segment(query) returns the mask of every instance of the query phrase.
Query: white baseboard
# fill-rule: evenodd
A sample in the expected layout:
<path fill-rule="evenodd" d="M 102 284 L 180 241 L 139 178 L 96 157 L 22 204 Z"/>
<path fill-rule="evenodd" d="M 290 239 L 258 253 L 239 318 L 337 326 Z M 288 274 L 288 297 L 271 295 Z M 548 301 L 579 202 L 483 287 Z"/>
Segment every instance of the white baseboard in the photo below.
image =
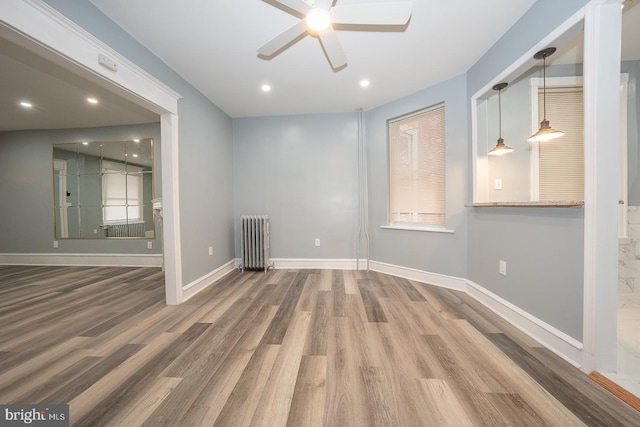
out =
<path fill-rule="evenodd" d="M 274 269 L 336 269 L 347 270 L 366 269 L 366 260 L 361 260 L 357 263 L 356 259 L 300 259 L 278 258 L 270 259 L 274 264 Z"/>
<path fill-rule="evenodd" d="M 457 277 L 424 271 L 411 268 L 394 265 L 376 261 L 370 261 L 370 269 L 379 272 L 420 282 L 454 290 L 465 291 L 466 289 L 466 281 Z"/>
<path fill-rule="evenodd" d="M 236 260 L 232 258 L 232 260 L 213 271 L 191 282 L 183 287 L 182 292 L 182 302 L 186 301 L 218 280 L 230 273 L 236 269 Z"/>
<path fill-rule="evenodd" d="M 0 265 L 31 265 L 54 266 L 106 266 L 141 267 L 162 267 L 162 254 L 110 254 L 98 253 L 94 254 L 78 253 L 2 253 L 0 256 Z"/>
<path fill-rule="evenodd" d="M 580 368 L 582 364 L 582 353 L 583 345 L 582 343 L 534 316 L 491 292 L 479 285 L 466 279 L 467 286 L 466 293 L 503 318 L 520 330 L 543 345 L 551 351 L 576 367 Z"/>

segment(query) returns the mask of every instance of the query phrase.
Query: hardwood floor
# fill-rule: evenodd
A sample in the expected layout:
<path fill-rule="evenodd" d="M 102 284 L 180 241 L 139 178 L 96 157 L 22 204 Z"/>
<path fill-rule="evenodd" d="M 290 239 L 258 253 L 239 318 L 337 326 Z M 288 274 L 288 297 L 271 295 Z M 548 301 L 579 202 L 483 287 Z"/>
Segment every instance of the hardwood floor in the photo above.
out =
<path fill-rule="evenodd" d="M 578 371 L 464 294 L 374 272 L 327 270 L 312 270 L 233 273 L 178 307 L 164 305 L 163 273 L 151 268 L 0 266 L 0 403 L 70 404 L 71 425 L 84 426 L 481 426 L 640 426 L 640 413 L 620 401 Z"/>

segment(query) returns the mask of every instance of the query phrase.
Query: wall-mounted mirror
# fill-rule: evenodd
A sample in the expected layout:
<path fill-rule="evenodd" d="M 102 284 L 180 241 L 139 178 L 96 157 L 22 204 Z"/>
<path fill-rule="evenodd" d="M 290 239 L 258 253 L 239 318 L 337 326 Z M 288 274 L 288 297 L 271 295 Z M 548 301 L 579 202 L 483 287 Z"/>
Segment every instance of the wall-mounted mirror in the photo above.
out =
<path fill-rule="evenodd" d="M 52 145 L 55 239 L 76 238 L 102 239 L 107 238 L 155 238 L 155 233 L 152 204 L 154 196 L 153 185 L 153 140 L 149 138 L 140 140 L 122 141 L 93 141 L 74 143 L 61 143 Z"/>

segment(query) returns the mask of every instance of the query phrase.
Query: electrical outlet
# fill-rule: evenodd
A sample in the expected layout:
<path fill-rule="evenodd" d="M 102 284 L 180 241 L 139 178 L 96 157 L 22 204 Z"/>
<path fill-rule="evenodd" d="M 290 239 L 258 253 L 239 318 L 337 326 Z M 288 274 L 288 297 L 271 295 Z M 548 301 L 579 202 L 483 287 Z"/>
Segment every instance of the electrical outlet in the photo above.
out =
<path fill-rule="evenodd" d="M 315 240 L 315 246 L 318 247 L 320 246 L 320 240 L 321 239 L 317 238 Z"/>
<path fill-rule="evenodd" d="M 53 241 L 53 246 L 54 248 L 58 248 L 58 241 Z"/>
<path fill-rule="evenodd" d="M 502 180 L 498 178 L 494 180 L 494 186 L 495 190 L 502 190 Z"/>
<path fill-rule="evenodd" d="M 499 263 L 499 273 L 506 276 L 507 275 L 506 268 L 507 266 L 506 261 L 500 260 Z"/>
<path fill-rule="evenodd" d="M 147 249 L 150 249 L 148 250 L 152 249 L 153 245 L 154 244 L 150 241 L 148 242 L 147 243 Z"/>
<path fill-rule="evenodd" d="M 211 246 L 209 246 L 208 251 L 209 256 L 212 256 L 213 254 L 213 247 Z"/>

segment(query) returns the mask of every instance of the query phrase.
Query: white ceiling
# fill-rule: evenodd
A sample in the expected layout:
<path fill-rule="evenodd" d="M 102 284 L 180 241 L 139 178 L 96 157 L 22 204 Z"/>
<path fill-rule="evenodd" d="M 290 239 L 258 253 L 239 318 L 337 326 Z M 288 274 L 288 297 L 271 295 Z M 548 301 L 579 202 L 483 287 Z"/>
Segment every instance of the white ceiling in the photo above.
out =
<path fill-rule="evenodd" d="M 327 61 L 318 39 L 308 35 L 270 60 L 259 59 L 256 49 L 301 19 L 273 5 L 273 0 L 206 1 L 202 0 L 92 0 L 90 1 L 232 117 L 356 111 L 370 109 L 466 72 L 508 29 L 536 0 L 413 0 L 413 13 L 405 32 L 336 31 L 349 64 L 342 71 L 334 72 Z M 336 6 L 380 2 L 392 2 L 398 0 L 337 0 Z M 364 90 L 359 85 L 359 80 L 367 78 L 372 84 Z M 266 82 L 274 89 L 269 93 L 262 93 L 260 88 Z"/>
<path fill-rule="evenodd" d="M 2 74 L 0 81 L 0 131 L 36 129 L 55 129 L 109 126 L 125 124 L 148 123 L 160 121 L 158 116 L 76 75 L 46 59 L 2 37 L 8 34 L 0 32 L 0 67 Z M 19 106 L 20 101 L 27 101 L 34 105 L 32 109 L 25 109 Z M 91 105 L 86 101 L 87 97 L 93 97 L 100 101 L 97 105 Z"/>
<path fill-rule="evenodd" d="M 256 49 L 298 19 L 262 0 L 207 1 L 201 0 L 91 0 L 216 104 L 233 117 L 354 111 L 376 107 L 467 71 L 477 60 L 535 0 L 450 0 L 446 1 L 414 0 L 413 16 L 405 32 L 337 31 L 349 62 L 345 69 L 334 73 L 327 61 L 318 40 L 309 35 L 269 61 L 257 58 Z M 158 116 L 6 40 L 0 31 L 0 130 L 75 128 L 158 122 Z M 640 8 L 635 0 L 623 15 L 622 59 L 640 59 Z M 576 37 L 558 50 L 549 62 L 581 62 L 582 38 Z M 35 104 L 32 112 L 16 107 L 21 99 L 28 99 Z M 85 100 L 89 94 L 100 99 L 99 106 L 88 106 Z M 381 1 L 377 0 L 337 0 L 342 5 Z M 259 87 L 267 81 L 274 87 L 271 93 L 262 93 Z M 371 86 L 363 90 L 358 83 L 361 78 L 370 78 Z"/>

